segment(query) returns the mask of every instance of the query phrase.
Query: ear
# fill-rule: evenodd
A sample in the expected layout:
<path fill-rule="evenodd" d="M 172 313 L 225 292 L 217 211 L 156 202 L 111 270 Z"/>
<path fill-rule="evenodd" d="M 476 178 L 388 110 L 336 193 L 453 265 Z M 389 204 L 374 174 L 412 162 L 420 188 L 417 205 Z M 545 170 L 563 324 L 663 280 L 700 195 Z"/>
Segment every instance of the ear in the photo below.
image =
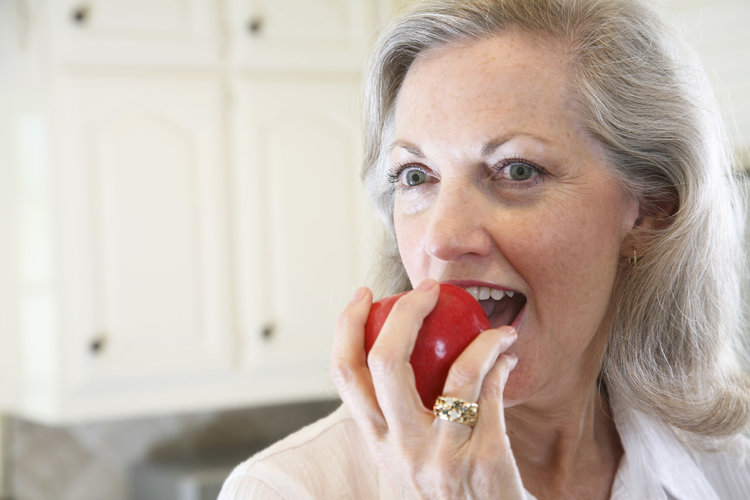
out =
<path fill-rule="evenodd" d="M 652 240 L 658 232 L 667 228 L 671 223 L 675 210 L 676 204 L 671 197 L 667 197 L 655 203 L 649 203 L 649 207 L 644 207 L 644 204 L 633 198 L 628 202 L 634 204 L 629 206 L 628 219 L 631 223 L 622 244 L 620 253 L 622 257 L 629 258 L 633 257 L 634 251 L 638 254 L 643 254 L 650 245 Z"/>

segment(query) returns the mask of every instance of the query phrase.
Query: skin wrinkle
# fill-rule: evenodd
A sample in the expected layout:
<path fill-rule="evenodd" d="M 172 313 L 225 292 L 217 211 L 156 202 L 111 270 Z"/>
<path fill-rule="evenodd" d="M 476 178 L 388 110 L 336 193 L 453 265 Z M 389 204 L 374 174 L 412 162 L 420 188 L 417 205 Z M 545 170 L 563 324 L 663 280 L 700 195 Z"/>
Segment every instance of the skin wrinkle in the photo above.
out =
<path fill-rule="evenodd" d="M 554 52 L 540 51 L 526 36 L 506 34 L 471 45 L 443 47 L 415 60 L 402 85 L 395 113 L 394 144 L 409 144 L 391 150 L 391 165 L 415 162 L 433 174 L 436 180 L 413 188 L 396 187 L 394 220 L 401 258 L 413 284 L 427 277 L 440 280 L 467 277 L 506 284 L 528 296 L 526 319 L 520 326 L 518 342 L 508 350 L 520 359 L 505 388 L 506 415 L 515 456 L 525 482 L 532 490 L 554 492 L 558 497 L 575 496 L 575 488 L 585 483 L 606 490 L 610 487 L 621 449 L 611 421 L 601 411 L 597 380 L 608 331 L 607 315 L 622 248 L 637 217 L 637 201 L 630 198 L 606 165 L 604 149 L 583 132 L 577 116 L 568 109 L 567 73 Z M 512 137 L 494 150 L 491 159 L 517 156 L 530 160 L 547 170 L 541 182 L 519 189 L 483 179 L 488 160 L 480 155 L 496 137 Z M 544 142 L 516 135 L 525 132 L 544 137 Z"/>
<path fill-rule="evenodd" d="M 615 270 L 617 304 L 609 304 L 598 332 L 612 332 L 603 358 L 594 338 L 587 346 L 588 354 L 545 360 L 541 353 L 530 353 L 523 361 L 602 365 L 591 392 L 568 399 L 554 412 L 555 387 L 571 387 L 590 376 L 561 368 L 559 379 L 541 385 L 544 395 L 507 409 L 515 453 L 521 457 L 525 486 L 539 498 L 609 498 L 606 463 L 616 464 L 620 453 L 607 399 L 610 393 L 620 408 L 635 409 L 675 427 L 691 445 L 725 442 L 719 438 L 746 427 L 750 407 L 746 379 L 735 366 L 740 349 L 724 339 L 739 334 L 737 277 L 741 258 L 732 223 L 737 192 L 721 180 L 729 174 L 726 137 L 703 72 L 692 56 L 683 54 L 678 39 L 648 8 L 630 0 L 557 2 L 518 0 L 488 3 L 478 0 L 470 2 L 436 2 L 399 21 L 380 40 L 368 78 L 366 156 L 363 174 L 367 189 L 388 231 L 383 265 L 375 275 L 377 295 L 397 293 L 416 285 L 414 273 L 408 279 L 393 230 L 395 184 L 386 182 L 394 133 L 395 101 L 411 63 L 426 47 L 467 48 L 475 41 L 514 29 L 527 33 L 527 47 L 559 56 L 554 62 L 565 65 L 571 83 L 560 98 L 565 111 L 548 117 L 547 124 L 562 132 L 567 140 L 574 137 L 606 146 L 601 165 L 617 178 L 629 196 L 641 202 L 642 214 L 636 212 L 640 233 L 626 235 Z M 518 235 L 518 225 L 534 202 L 545 201 L 551 212 L 565 212 L 566 203 L 584 207 L 588 194 L 580 177 L 570 176 L 549 183 L 567 195 L 520 201 L 503 199 L 483 206 L 488 213 L 498 212 L 495 229 Z M 577 470 L 602 470 L 601 481 L 588 488 L 566 488 L 565 480 L 578 472 L 565 463 L 592 442 L 613 444 L 586 456 Z M 475 430 L 483 434 L 473 444 L 492 443 L 481 451 L 503 449 L 507 439 L 498 415 L 504 415 L 499 392 L 487 428 L 481 418 Z M 448 280 L 467 277 L 481 265 L 484 250 L 473 242 L 459 264 L 443 269 Z M 502 154 L 529 158 L 553 171 L 572 163 L 562 156 L 554 166 L 524 144 Z M 499 260 L 483 267 L 487 277 L 512 275 L 513 259 Z M 490 245 L 499 241 L 482 239 L 485 219 L 480 212 L 465 234 Z M 533 464 L 551 463 L 554 477 L 535 480 Z M 444 224 L 468 221 L 477 205 L 457 213 Z M 423 205 L 407 215 L 416 216 L 430 208 L 429 191 L 417 196 Z M 469 470 L 455 471 L 447 467 L 443 474 L 471 483 Z M 718 345 L 733 353 L 713 365 L 699 358 L 717 359 Z M 626 261 L 638 247 L 640 270 L 628 268 Z M 505 453 L 497 453 L 496 477 L 502 476 Z M 489 191 L 474 191 L 474 202 L 485 202 Z M 482 184 L 476 179 L 463 188 L 490 187 L 491 179 Z M 522 410 L 546 412 L 534 419 L 526 418 Z M 473 72 L 456 70 L 467 86 Z M 578 115 L 579 121 L 565 125 L 565 113 Z M 561 324 L 559 337 L 578 335 Z M 527 125 L 524 120 L 509 119 L 503 125 Z M 539 267 L 555 268 L 555 255 Z M 574 279 L 576 266 L 561 265 Z M 570 308 L 585 313 L 572 296 Z M 423 155 L 435 171 L 437 158 Z M 534 101 L 523 110 L 537 111 L 539 103 Z M 497 425 L 502 429 L 496 436 L 486 430 Z M 433 441 L 425 440 L 427 453 L 435 449 Z M 661 225 L 648 221 L 649 217 L 664 218 Z M 444 53 L 436 49 L 429 57 L 439 59 Z M 466 59 L 468 53 L 455 51 L 456 59 Z M 553 42 L 542 47 L 538 41 L 551 38 Z M 568 411 L 578 404 L 587 411 Z M 591 331 L 582 320 L 578 329 Z M 482 400 L 486 410 L 493 397 Z M 550 343 L 549 350 L 567 345 Z M 460 241 L 452 241 L 454 256 Z M 705 300 L 722 295 L 724 301 Z M 498 64 L 515 60 L 500 57 Z M 407 428 L 415 417 L 408 415 Z"/>

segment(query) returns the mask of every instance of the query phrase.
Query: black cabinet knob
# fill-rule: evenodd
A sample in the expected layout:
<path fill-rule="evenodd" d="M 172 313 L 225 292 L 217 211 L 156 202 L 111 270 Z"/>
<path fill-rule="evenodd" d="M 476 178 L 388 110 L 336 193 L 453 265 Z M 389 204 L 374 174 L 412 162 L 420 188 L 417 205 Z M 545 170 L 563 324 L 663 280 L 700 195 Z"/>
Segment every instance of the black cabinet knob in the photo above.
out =
<path fill-rule="evenodd" d="M 275 326 L 273 323 L 269 323 L 264 325 L 261 329 L 261 336 L 263 340 L 268 341 L 272 339 L 274 335 L 275 331 Z"/>
<path fill-rule="evenodd" d="M 253 35 L 257 35 L 261 34 L 262 30 L 263 30 L 264 22 L 263 18 L 259 16 L 256 16 L 251 18 L 248 22 L 247 27 L 248 31 Z"/>
<path fill-rule="evenodd" d="M 101 354 L 105 347 L 107 342 L 106 334 L 102 334 L 104 333 L 98 335 L 91 340 L 89 344 L 89 350 L 92 354 L 96 355 Z"/>
<path fill-rule="evenodd" d="M 80 5 L 73 8 L 71 12 L 71 19 L 74 24 L 81 26 L 85 24 L 88 20 L 90 16 L 90 8 L 86 5 Z"/>

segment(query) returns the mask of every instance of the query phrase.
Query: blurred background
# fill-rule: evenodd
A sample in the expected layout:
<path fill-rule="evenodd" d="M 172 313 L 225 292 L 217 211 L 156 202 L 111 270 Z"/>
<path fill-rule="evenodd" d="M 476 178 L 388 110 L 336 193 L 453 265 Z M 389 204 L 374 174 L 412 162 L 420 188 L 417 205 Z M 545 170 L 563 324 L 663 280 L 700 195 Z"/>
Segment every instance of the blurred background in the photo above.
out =
<path fill-rule="evenodd" d="M 380 233 L 359 183 L 361 75 L 377 30 L 409 0 L 0 0 L 0 499 L 213 499 L 231 467 L 258 449 L 336 408 L 337 400 L 326 371 L 334 318 L 358 285 L 367 283 Z M 717 91 L 741 163 L 750 166 L 750 4 L 746 0 L 662 0 L 661 7 L 679 24 L 704 60 Z"/>

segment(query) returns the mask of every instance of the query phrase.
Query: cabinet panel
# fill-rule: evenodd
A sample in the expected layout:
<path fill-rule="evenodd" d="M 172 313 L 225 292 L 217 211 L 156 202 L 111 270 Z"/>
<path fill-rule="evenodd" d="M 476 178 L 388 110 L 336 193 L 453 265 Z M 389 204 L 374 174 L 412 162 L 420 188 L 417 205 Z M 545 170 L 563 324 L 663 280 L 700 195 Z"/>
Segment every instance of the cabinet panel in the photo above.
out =
<path fill-rule="evenodd" d="M 71 387 L 82 394 L 113 386 L 127 386 L 136 402 L 138 389 L 148 389 L 152 400 L 157 389 L 152 380 L 167 387 L 180 381 L 183 393 L 197 389 L 190 384 L 215 374 L 228 373 L 233 368 L 227 224 L 225 165 L 223 159 L 222 91 L 217 81 L 200 77 L 118 77 L 82 75 L 64 79 L 62 116 L 66 125 L 61 146 L 65 162 L 60 166 L 61 194 L 61 229 L 64 267 L 62 281 L 67 299 L 63 321 L 69 340 L 66 344 L 70 362 L 66 369 Z"/>
<path fill-rule="evenodd" d="M 158 64 L 217 64 L 219 56 L 218 3 L 212 0 L 64 0 L 52 2 L 50 25 L 54 28 L 52 42 L 62 62 L 110 64 L 117 63 Z"/>
<path fill-rule="evenodd" d="M 228 23 L 234 62 L 242 67 L 258 68 L 301 69 L 359 69 L 363 64 L 373 28 L 373 19 L 376 9 L 373 0 L 233 0 L 229 2 Z"/>
<path fill-rule="evenodd" d="M 332 331 L 341 308 L 365 278 L 373 245 L 372 221 L 360 182 L 359 75 L 376 24 L 386 10 L 378 0 L 43 0 L 11 7 L 11 34 L 0 38 L 2 58 L 12 66 L 11 77 L 0 80 L 15 108 L 0 119 L 5 145 L 0 154 L 10 167 L 12 195 L 0 201 L 8 209 L 0 224 L 15 239 L 0 255 L 0 273 L 12 275 L 0 284 L 0 310 L 14 313 L 0 319 L 3 371 L 13 383 L 0 386 L 0 403 L 26 417 L 56 423 L 297 400 L 333 394 L 327 369 Z"/>
<path fill-rule="evenodd" d="M 197 294 L 201 282 L 195 272 L 200 269 L 197 209 L 199 205 L 197 159 L 192 131 L 141 113 L 125 113 L 120 118 L 101 125 L 90 145 L 94 150 L 93 168 L 97 185 L 92 186 L 95 221 L 95 230 L 99 232 L 97 287 L 101 323 L 116 331 L 131 332 L 126 340 L 137 343 L 143 342 L 142 338 L 152 338 L 155 344 L 172 342 L 186 333 L 195 337 L 202 315 Z"/>
<path fill-rule="evenodd" d="M 247 306 L 243 303 L 244 323 L 249 339 L 248 366 L 260 377 L 285 378 L 307 372 L 327 384 L 327 366 L 332 332 L 338 314 L 361 279 L 366 264 L 360 242 L 360 215 L 355 208 L 364 195 L 358 179 L 360 155 L 357 113 L 358 103 L 354 79 L 329 77 L 302 84 L 282 79 L 256 79 L 239 85 L 237 169 L 246 195 L 259 198 L 245 209 L 256 213 L 247 218 L 243 231 L 246 247 L 257 251 L 254 259 L 245 261 L 245 283 L 262 283 L 262 295 L 252 296 L 252 290 L 246 290 Z M 272 331 L 262 336 L 263 325 L 272 325 Z M 258 233 L 263 235 L 263 241 L 252 241 Z"/>

